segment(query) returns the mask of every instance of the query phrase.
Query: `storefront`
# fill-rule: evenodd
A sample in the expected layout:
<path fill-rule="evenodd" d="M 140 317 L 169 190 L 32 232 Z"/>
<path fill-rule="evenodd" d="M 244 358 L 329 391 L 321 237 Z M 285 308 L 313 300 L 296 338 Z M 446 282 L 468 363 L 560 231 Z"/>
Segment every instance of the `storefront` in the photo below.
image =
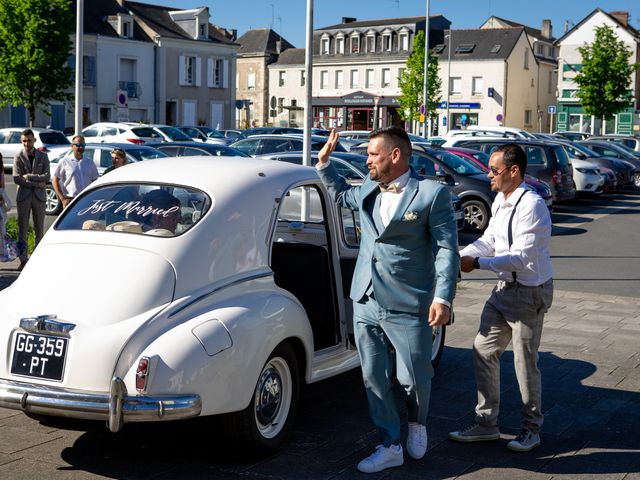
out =
<path fill-rule="evenodd" d="M 313 108 L 313 127 L 336 128 L 342 130 L 371 130 L 375 128 L 393 125 L 403 126 L 403 122 L 400 117 L 397 110 L 400 106 L 397 97 L 376 96 L 362 91 L 358 91 L 341 97 L 314 97 L 312 102 Z"/>
<path fill-rule="evenodd" d="M 569 131 L 584 132 L 594 134 L 610 134 L 631 135 L 635 133 L 633 123 L 634 112 L 632 107 L 629 107 L 612 118 L 607 120 L 599 119 L 585 113 L 580 104 L 572 103 L 564 103 L 560 102 L 558 105 L 557 126 L 556 131 Z"/>

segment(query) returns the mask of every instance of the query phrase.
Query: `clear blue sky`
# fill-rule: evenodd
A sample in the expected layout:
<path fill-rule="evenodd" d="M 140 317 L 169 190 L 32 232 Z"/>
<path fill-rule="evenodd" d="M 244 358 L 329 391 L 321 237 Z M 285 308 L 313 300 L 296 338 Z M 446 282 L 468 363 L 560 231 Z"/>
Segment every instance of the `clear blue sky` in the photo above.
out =
<path fill-rule="evenodd" d="M 452 29 L 476 28 L 490 16 L 495 15 L 539 29 L 544 18 L 552 19 L 553 33 L 557 39 L 564 31 L 565 21 L 577 23 L 594 9 L 598 7 L 606 11 L 630 11 L 630 24 L 636 28 L 640 28 L 640 0 L 535 0 L 531 1 L 515 0 L 430 0 L 430 14 L 442 14 L 452 22 Z M 250 29 L 271 27 L 297 47 L 305 47 L 306 0 L 142 0 L 147 3 L 177 7 L 188 9 L 200 6 L 209 6 L 212 23 L 230 29 L 237 29 L 240 36 Z M 426 10 L 426 0 L 314 0 L 314 29 L 340 23 L 342 16 L 355 17 L 359 20 L 425 15 Z"/>

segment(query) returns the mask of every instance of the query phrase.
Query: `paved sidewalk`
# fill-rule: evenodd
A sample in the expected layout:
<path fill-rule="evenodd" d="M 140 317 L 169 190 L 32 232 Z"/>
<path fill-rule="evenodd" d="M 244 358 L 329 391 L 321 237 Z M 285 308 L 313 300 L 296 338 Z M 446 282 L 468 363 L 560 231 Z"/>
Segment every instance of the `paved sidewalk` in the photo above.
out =
<path fill-rule="evenodd" d="M 446 349 L 434 381 L 428 426 L 429 451 L 421 462 L 406 458 L 405 466 L 370 475 L 358 474 L 354 466 L 373 450 L 378 438 L 367 416 L 366 403 L 359 370 L 303 388 L 299 414 L 291 440 L 275 456 L 255 461 L 246 461 L 247 452 L 229 451 L 214 422 L 203 420 L 152 425 L 128 425 L 118 434 L 110 434 L 103 425 L 86 422 L 60 421 L 41 423 L 15 411 L 0 408 L 0 479 L 90 479 L 102 478 L 157 479 L 381 479 L 609 479 L 640 480 L 640 298 L 635 298 L 556 291 L 554 304 L 546 319 L 540 352 L 545 419 L 541 446 L 528 454 L 508 452 L 505 445 L 519 429 L 519 397 L 510 350 L 503 355 L 502 386 L 501 440 L 480 444 L 457 444 L 446 440 L 447 432 L 470 422 L 476 396 L 470 352 L 481 309 L 493 285 L 463 280 L 455 303 L 457 323 L 447 330 Z M 0 278 L 15 274 L 3 269 Z"/>

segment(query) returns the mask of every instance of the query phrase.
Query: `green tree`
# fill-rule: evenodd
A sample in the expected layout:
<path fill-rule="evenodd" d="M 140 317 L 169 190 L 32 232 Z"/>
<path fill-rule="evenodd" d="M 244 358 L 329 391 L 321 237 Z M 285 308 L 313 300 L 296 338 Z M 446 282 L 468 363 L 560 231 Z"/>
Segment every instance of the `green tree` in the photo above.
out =
<path fill-rule="evenodd" d="M 585 113 L 604 119 L 609 119 L 632 104 L 632 93 L 630 89 L 632 74 L 639 64 L 629 64 L 629 58 L 633 52 L 625 46 L 624 42 L 618 39 L 611 27 L 605 25 L 594 28 L 595 38 L 593 44 L 586 44 L 578 49 L 582 57 L 582 69 L 576 74 L 575 81 L 579 87 L 577 95 L 580 99 Z"/>
<path fill-rule="evenodd" d="M 399 112 L 404 120 L 419 120 L 421 106 L 424 102 L 424 72 L 425 38 L 424 31 L 418 31 L 415 37 L 412 51 L 407 61 L 406 68 L 400 76 L 400 86 L 402 93 L 399 99 L 400 107 Z M 428 67 L 428 103 L 425 107 L 425 115 L 433 120 L 436 116 L 436 109 L 441 98 L 441 81 L 438 75 L 438 60 L 429 50 Z"/>
<path fill-rule="evenodd" d="M 30 125 L 33 126 L 36 110 L 40 109 L 49 115 L 48 101 L 55 100 L 63 101 L 71 97 L 67 92 L 72 83 L 72 71 L 67 62 L 72 46 L 71 36 L 74 31 L 75 15 L 73 9 L 73 2 L 69 0 L 0 0 L 0 106 L 23 104 L 29 113 Z"/>

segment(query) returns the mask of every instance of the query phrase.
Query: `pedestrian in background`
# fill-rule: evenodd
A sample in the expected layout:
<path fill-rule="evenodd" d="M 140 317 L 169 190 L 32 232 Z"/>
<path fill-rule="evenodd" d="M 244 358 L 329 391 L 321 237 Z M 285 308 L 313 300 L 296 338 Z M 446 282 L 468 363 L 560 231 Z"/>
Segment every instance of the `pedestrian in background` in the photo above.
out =
<path fill-rule="evenodd" d="M 44 224 L 46 197 L 46 186 L 50 179 L 50 166 L 47 154 L 34 148 L 35 138 L 32 129 L 25 129 L 21 135 L 21 142 L 24 148 L 15 156 L 13 164 L 13 179 L 17 187 L 16 201 L 17 205 L 18 229 L 18 244 L 20 251 L 20 269 L 24 268 L 28 258 L 28 231 L 30 214 L 33 218 L 33 223 L 35 234 L 35 245 L 38 245 L 44 233 Z"/>
<path fill-rule="evenodd" d="M 454 441 L 471 442 L 495 440 L 501 437 L 498 422 L 500 399 L 500 356 L 512 340 L 515 370 L 521 396 L 523 420 L 521 432 L 506 446 L 513 451 L 528 451 L 540 445 L 539 433 L 543 422 L 541 402 L 541 378 L 537 363 L 544 315 L 551 306 L 553 294 L 552 268 L 549 251 L 552 223 L 548 209 L 543 200 L 535 192 L 529 191 L 523 181 L 527 165 L 527 156 L 521 147 L 513 144 L 501 146 L 494 150 L 489 161 L 489 175 L 492 189 L 498 193 L 492 207 L 492 216 L 484 235 L 461 251 L 461 270 L 466 273 L 476 269 L 491 270 L 497 274 L 499 281 L 485 305 L 481 315 L 479 330 L 474 342 L 473 353 L 477 390 L 476 419 L 468 428 L 450 433 L 449 438 Z"/>
<path fill-rule="evenodd" d="M 52 184 L 57 196 L 65 209 L 73 198 L 83 191 L 89 184 L 97 179 L 99 175 L 95 164 L 92 159 L 84 156 L 85 144 L 84 136 L 77 135 L 72 138 L 72 155 L 64 157 L 60 160 L 54 172 Z"/>
<path fill-rule="evenodd" d="M 407 133 L 399 127 L 388 127 L 371 132 L 367 160 L 369 174 L 360 186 L 353 186 L 340 176 L 329 158 L 338 143 L 338 134 L 334 129 L 318 157 L 318 174 L 334 199 L 341 207 L 359 211 L 362 231 L 359 254 L 353 277 L 350 296 L 354 303 L 354 330 L 369 406 L 369 412 L 382 437 L 382 444 L 376 447 L 376 451 L 357 465 L 360 472 L 371 473 L 402 465 L 404 460 L 400 437 L 401 423 L 393 392 L 393 373 L 404 390 L 409 422 L 407 444 L 408 454 L 415 459 L 423 458 L 427 448 L 426 424 L 433 371 L 431 362 L 433 326 L 446 324 L 450 317 L 450 308 L 455 292 L 459 263 L 456 223 L 448 190 L 444 186 L 421 177 L 409 165 L 412 149 Z"/>
<path fill-rule="evenodd" d="M 106 169 L 103 173 L 103 175 L 115 169 L 123 166 L 128 163 L 125 151 L 121 148 L 115 148 L 111 151 L 112 165 Z"/>

